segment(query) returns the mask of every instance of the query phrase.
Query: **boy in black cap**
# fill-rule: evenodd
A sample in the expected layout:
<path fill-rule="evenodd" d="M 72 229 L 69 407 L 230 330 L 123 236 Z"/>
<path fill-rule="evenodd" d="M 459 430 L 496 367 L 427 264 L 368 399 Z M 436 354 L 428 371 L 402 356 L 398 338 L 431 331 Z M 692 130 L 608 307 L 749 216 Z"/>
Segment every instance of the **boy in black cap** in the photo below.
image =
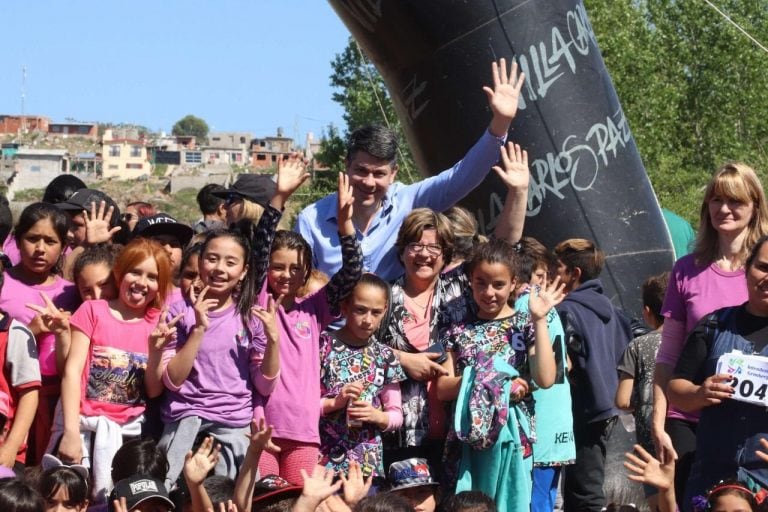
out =
<path fill-rule="evenodd" d="M 169 512 L 174 510 L 174 505 L 169 497 L 163 482 L 151 477 L 143 475 L 134 475 L 134 476 L 118 481 L 108 500 L 108 512 Z"/>
<path fill-rule="evenodd" d="M 91 244 L 109 242 L 115 234 L 121 230 L 120 221 L 120 210 L 113 199 L 99 190 L 83 188 L 77 191 L 65 201 L 55 204 L 58 208 L 66 212 L 70 218 L 70 228 L 68 233 L 69 243 L 72 248 Z M 92 229 L 90 234 L 86 228 L 87 224 L 86 213 L 90 213 L 93 220 L 102 220 L 107 222 L 97 233 Z"/>
<path fill-rule="evenodd" d="M 167 214 L 162 213 L 148 217 L 145 217 L 139 220 L 132 233 L 132 238 L 139 237 L 148 238 L 156 241 L 162 245 L 168 254 L 171 261 L 172 273 L 174 275 L 178 274 L 183 250 L 188 244 L 194 234 L 192 228 L 185 224 L 180 223 L 175 219 Z"/>

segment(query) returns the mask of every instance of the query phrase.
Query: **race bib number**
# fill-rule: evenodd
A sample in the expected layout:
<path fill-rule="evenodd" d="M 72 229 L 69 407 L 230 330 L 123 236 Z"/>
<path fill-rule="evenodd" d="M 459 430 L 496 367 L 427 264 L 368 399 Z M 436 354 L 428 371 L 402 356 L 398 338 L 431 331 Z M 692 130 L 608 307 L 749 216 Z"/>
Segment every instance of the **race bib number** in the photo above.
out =
<path fill-rule="evenodd" d="M 716 372 L 733 375 L 733 380 L 729 383 L 735 391 L 732 399 L 763 406 L 768 407 L 768 357 L 746 354 L 739 351 L 734 351 L 721 355 L 717 363 Z"/>

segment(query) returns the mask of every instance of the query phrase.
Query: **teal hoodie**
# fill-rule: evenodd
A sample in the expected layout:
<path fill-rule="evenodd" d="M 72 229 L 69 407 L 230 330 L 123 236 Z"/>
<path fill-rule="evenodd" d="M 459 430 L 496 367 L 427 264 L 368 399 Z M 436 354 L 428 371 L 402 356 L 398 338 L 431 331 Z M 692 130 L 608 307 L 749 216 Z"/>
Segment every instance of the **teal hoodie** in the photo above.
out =
<path fill-rule="evenodd" d="M 519 429 L 529 436 L 530 428 L 527 418 L 521 409 L 515 405 L 507 405 L 509 409 L 506 422 L 499 432 L 498 438 L 494 444 L 487 449 L 479 450 L 463 443 L 456 493 L 467 490 L 481 491 L 495 501 L 498 510 L 523 512 L 530 510 L 530 502 L 532 489 L 531 476 L 533 457 L 524 458 Z M 470 407 L 470 396 L 475 380 L 478 375 L 478 367 L 471 366 L 464 369 L 454 419 L 456 432 L 466 435 L 469 429 Z M 519 375 L 517 370 L 500 357 L 493 356 L 493 370 L 507 375 L 500 395 L 504 404 L 509 404 L 509 396 L 512 381 Z"/>

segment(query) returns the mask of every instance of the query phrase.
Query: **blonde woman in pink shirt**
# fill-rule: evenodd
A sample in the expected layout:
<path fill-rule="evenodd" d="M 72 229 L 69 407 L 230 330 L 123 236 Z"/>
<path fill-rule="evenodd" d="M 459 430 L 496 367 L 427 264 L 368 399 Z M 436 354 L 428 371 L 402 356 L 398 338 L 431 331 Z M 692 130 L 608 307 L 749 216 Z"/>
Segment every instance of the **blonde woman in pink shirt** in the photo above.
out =
<path fill-rule="evenodd" d="M 694 455 L 698 415 L 686 413 L 668 405 L 665 393 L 688 334 L 700 319 L 709 313 L 723 307 L 738 305 L 747 300 L 744 262 L 755 241 L 768 232 L 768 208 L 762 186 L 754 170 L 743 163 L 734 162 L 725 164 L 715 172 L 706 189 L 700 212 L 699 228 L 693 253 L 678 260 L 674 265 L 662 310 L 665 320 L 661 346 L 658 351 L 654 385 L 654 405 L 652 430 L 658 458 L 665 462 L 677 456 L 676 483 L 677 496 L 681 497 Z"/>

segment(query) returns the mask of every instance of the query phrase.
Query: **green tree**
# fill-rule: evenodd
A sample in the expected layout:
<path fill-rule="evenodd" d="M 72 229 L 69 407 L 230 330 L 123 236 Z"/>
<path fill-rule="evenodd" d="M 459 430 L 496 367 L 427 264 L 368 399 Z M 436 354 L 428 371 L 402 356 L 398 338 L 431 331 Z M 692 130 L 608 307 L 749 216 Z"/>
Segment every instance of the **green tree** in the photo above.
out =
<path fill-rule="evenodd" d="M 175 123 L 172 129 L 172 134 L 178 136 L 195 136 L 198 142 L 203 142 L 207 141 L 207 137 L 209 130 L 208 124 L 202 119 L 190 114 L 181 119 Z"/>
<path fill-rule="evenodd" d="M 315 156 L 316 160 L 324 167 L 326 167 L 335 172 L 345 171 L 345 158 L 346 148 L 344 139 L 340 135 L 338 130 L 333 124 L 329 124 L 326 130 L 321 137 L 321 144 L 320 149 Z"/>
<path fill-rule="evenodd" d="M 741 160 L 756 168 L 764 180 L 767 163 L 768 126 L 764 121 L 768 112 L 768 83 L 764 78 L 768 55 L 704 2 L 682 2 L 676 0 L 584 0 L 607 67 L 610 72 L 651 181 L 662 205 L 680 213 L 693 222 L 697 219 L 702 189 L 715 169 L 727 160 Z M 768 42 L 768 20 L 765 15 L 765 3 L 745 0 L 718 0 L 719 7 L 761 42 Z"/>
<path fill-rule="evenodd" d="M 354 39 L 350 37 L 347 45 L 341 53 L 337 54 L 331 64 L 333 72 L 330 78 L 331 85 L 338 90 L 332 94 L 332 99 L 344 108 L 343 118 L 347 126 L 343 135 L 339 134 L 338 130 L 329 128 L 328 133 L 321 144 L 322 153 L 331 160 L 323 160 L 328 166 L 344 158 L 344 140 L 355 129 L 370 123 L 386 124 L 398 134 L 400 145 L 398 180 L 409 183 L 421 178 L 415 170 L 412 156 L 390 97 L 383 80 L 373 64 L 365 58 Z"/>

